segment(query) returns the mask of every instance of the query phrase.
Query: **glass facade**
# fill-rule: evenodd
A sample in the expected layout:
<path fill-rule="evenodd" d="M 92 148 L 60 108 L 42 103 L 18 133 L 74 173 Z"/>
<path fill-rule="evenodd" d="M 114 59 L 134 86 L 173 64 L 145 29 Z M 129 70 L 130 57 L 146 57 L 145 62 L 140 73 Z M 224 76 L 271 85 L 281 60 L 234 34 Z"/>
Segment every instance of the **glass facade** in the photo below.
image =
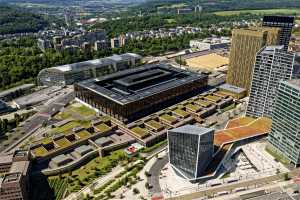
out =
<path fill-rule="evenodd" d="M 195 179 L 199 177 L 206 168 L 211 160 L 213 155 L 213 145 L 214 131 L 211 129 L 206 129 L 195 126 L 188 125 L 179 128 L 168 131 L 168 136 L 169 154 L 170 164 L 184 176 L 189 179 Z M 193 128 L 195 130 L 189 130 Z M 196 130 L 197 134 L 194 133 Z"/>
<path fill-rule="evenodd" d="M 291 79 L 293 70 L 294 59 L 295 55 L 293 53 L 289 53 L 284 50 L 282 46 L 268 46 L 259 51 L 256 57 L 256 62 L 254 68 L 252 79 L 250 95 L 249 101 L 247 109 L 247 116 L 256 117 L 271 117 L 275 97 L 278 86 L 281 80 L 287 80 Z"/>
<path fill-rule="evenodd" d="M 292 81 L 281 82 L 278 90 L 273 112 L 272 123 L 272 127 L 271 132 L 268 139 L 270 143 L 292 163 L 295 165 L 299 165 L 300 163 L 300 111 L 300 80 L 290 80 Z"/>

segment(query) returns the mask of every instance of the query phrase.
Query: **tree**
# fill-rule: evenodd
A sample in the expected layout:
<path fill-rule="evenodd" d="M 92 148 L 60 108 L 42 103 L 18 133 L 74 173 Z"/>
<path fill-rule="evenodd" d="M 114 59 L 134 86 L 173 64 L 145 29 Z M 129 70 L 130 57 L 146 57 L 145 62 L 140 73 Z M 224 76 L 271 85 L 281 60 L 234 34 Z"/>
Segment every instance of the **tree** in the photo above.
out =
<path fill-rule="evenodd" d="M 133 191 L 134 194 L 139 194 L 141 192 L 136 188 L 134 188 Z"/>

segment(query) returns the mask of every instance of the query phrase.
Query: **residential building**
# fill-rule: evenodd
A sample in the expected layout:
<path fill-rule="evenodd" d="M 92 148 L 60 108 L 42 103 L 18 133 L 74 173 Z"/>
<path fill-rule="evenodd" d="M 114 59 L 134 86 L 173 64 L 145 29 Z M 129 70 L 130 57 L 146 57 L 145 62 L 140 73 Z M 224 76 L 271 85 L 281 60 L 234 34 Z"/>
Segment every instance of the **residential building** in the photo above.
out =
<path fill-rule="evenodd" d="M 128 69 L 137 66 L 141 61 L 141 56 L 136 54 L 130 53 L 119 55 L 115 55 L 108 57 L 100 59 L 85 61 L 83 62 L 70 64 L 54 67 L 41 70 L 37 78 L 39 85 L 53 86 L 56 85 L 61 86 L 74 84 L 76 82 L 105 75 L 122 70 Z"/>
<path fill-rule="evenodd" d="M 9 155 L 4 155 L 0 156 L 0 172 L 4 176 L 0 176 L 0 200 L 29 200 L 28 195 L 29 182 L 29 178 L 28 173 L 30 169 L 30 155 L 28 151 L 16 150 L 13 154 Z"/>
<path fill-rule="evenodd" d="M 214 50 L 224 48 L 228 48 L 230 43 L 230 39 L 228 38 L 223 37 L 219 38 L 209 38 L 202 40 L 191 40 L 190 43 L 190 47 L 192 48 L 196 48 L 201 51 L 210 50 Z"/>
<path fill-rule="evenodd" d="M 214 142 L 214 130 L 193 125 L 186 125 L 181 127 L 173 129 L 168 131 L 168 138 L 169 158 L 169 162 L 172 167 L 178 174 L 191 181 L 195 180 L 201 176 L 209 164 L 213 157 L 214 147 L 213 140 Z"/>
<path fill-rule="evenodd" d="M 80 82 L 74 85 L 75 95 L 77 99 L 90 105 L 90 106 L 115 118 L 126 123 L 148 115 L 187 98 L 193 96 L 207 85 L 208 76 L 206 75 L 175 68 L 168 64 L 161 63 L 159 64 L 151 64 L 118 72 L 113 74 Z"/>
<path fill-rule="evenodd" d="M 294 17 L 290 16 L 264 16 L 263 21 L 263 26 L 266 27 L 279 27 L 281 28 L 280 39 L 279 45 L 284 45 L 284 48 L 287 52 L 288 48 L 292 30 L 294 25 Z"/>
<path fill-rule="evenodd" d="M 232 39 L 231 46 L 229 63 L 227 79 L 227 83 L 239 87 L 244 88 L 249 92 L 250 88 L 253 69 L 255 62 L 255 58 L 257 53 L 260 49 L 266 45 L 275 45 L 278 43 L 279 33 L 279 29 L 277 28 L 272 29 L 268 28 L 264 29 L 265 28 L 252 28 L 250 29 L 234 29 L 232 32 Z"/>
<path fill-rule="evenodd" d="M 288 80 L 292 78 L 295 54 L 286 52 L 283 45 L 281 46 L 267 46 L 262 49 L 257 53 L 256 60 L 253 73 L 249 101 L 246 114 L 247 116 L 256 117 L 271 117 L 276 93 L 278 87 L 281 80 Z"/>
<path fill-rule="evenodd" d="M 271 145 L 276 152 L 283 155 L 288 161 L 296 166 L 300 164 L 300 136 L 299 138 L 300 130 L 300 112 L 299 114 L 300 106 L 300 79 L 292 79 L 294 80 L 282 81 L 280 83 L 275 100 L 272 118 L 272 127 L 268 139 Z"/>
<path fill-rule="evenodd" d="M 37 45 L 40 50 L 44 52 L 48 49 L 51 49 L 52 47 L 50 40 L 44 39 L 39 38 L 37 42 Z"/>

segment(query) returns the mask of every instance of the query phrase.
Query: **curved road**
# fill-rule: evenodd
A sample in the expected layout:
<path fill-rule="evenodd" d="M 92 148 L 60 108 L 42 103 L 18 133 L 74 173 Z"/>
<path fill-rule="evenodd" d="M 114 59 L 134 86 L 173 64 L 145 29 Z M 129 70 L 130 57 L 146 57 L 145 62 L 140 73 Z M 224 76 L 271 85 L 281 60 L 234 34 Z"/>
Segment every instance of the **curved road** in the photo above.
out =
<path fill-rule="evenodd" d="M 159 179 L 160 173 L 161 171 L 168 162 L 168 157 L 167 155 L 157 160 L 150 169 L 149 172 L 151 175 L 152 176 L 148 177 L 148 183 L 153 186 L 150 190 L 150 192 L 152 195 L 155 194 L 161 194 L 162 191 L 159 183 Z"/>

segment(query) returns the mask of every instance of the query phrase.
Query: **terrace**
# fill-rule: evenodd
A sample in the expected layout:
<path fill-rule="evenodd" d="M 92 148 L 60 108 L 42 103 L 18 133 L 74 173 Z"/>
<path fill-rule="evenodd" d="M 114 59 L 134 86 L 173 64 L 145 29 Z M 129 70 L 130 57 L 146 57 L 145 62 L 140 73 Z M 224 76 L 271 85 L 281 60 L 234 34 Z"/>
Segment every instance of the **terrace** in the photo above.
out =
<path fill-rule="evenodd" d="M 74 134 L 80 138 L 80 139 L 84 139 L 90 137 L 91 135 L 87 130 L 83 130 Z"/>
<path fill-rule="evenodd" d="M 61 138 L 61 139 L 54 141 L 56 145 L 57 145 L 61 148 L 63 148 L 71 145 L 72 143 L 70 141 L 65 138 Z"/>
<path fill-rule="evenodd" d="M 193 104 L 192 103 L 185 105 L 185 106 L 188 111 L 194 112 L 192 113 L 196 113 L 200 111 L 201 111 L 201 107 Z"/>
<path fill-rule="evenodd" d="M 268 133 L 271 129 L 271 120 L 267 118 L 260 118 L 255 120 L 243 126 L 226 129 L 218 132 L 216 132 L 214 140 L 215 145 L 220 147 L 224 144 L 226 144 L 241 140 L 248 138 L 257 136 L 262 135 Z M 250 119 L 246 119 L 244 121 L 245 122 L 248 120 L 250 121 Z M 241 120 L 242 123 L 243 119 L 239 119 Z"/>
<path fill-rule="evenodd" d="M 254 121 L 256 120 L 250 117 L 243 117 L 241 118 L 234 119 L 230 121 L 229 121 L 226 127 L 226 129 L 234 128 L 244 126 L 249 124 Z"/>
<path fill-rule="evenodd" d="M 47 153 L 48 155 L 48 151 L 42 146 L 38 147 L 34 149 L 33 150 L 34 155 L 38 157 L 42 157 L 46 155 Z"/>
<path fill-rule="evenodd" d="M 194 103 L 206 108 L 211 106 L 213 104 L 211 102 L 199 99 L 199 100 L 194 101 Z"/>
<path fill-rule="evenodd" d="M 139 126 L 136 126 L 130 129 L 132 133 L 136 135 L 138 137 L 142 139 L 143 139 L 149 136 L 150 135 L 147 129 L 143 128 Z"/>
<path fill-rule="evenodd" d="M 205 96 L 204 98 L 215 103 L 217 103 L 221 101 L 223 99 L 220 97 L 212 95 L 207 95 L 209 96 Z"/>
<path fill-rule="evenodd" d="M 163 114 L 158 117 L 164 122 L 171 125 L 175 124 L 177 121 L 177 119 L 171 115 L 169 114 Z"/>
<path fill-rule="evenodd" d="M 103 133 L 108 131 L 111 130 L 111 127 L 104 123 L 101 123 L 97 125 L 96 124 L 95 128 L 98 132 Z"/>
<path fill-rule="evenodd" d="M 172 111 L 172 113 L 173 113 L 179 116 L 179 117 L 186 118 L 190 116 L 190 114 L 182 109 L 180 108 L 178 108 Z"/>
<path fill-rule="evenodd" d="M 163 129 L 165 127 L 158 122 L 152 119 L 153 120 L 146 121 L 145 124 L 147 126 L 150 128 L 156 130 L 154 131 L 159 131 Z"/>

